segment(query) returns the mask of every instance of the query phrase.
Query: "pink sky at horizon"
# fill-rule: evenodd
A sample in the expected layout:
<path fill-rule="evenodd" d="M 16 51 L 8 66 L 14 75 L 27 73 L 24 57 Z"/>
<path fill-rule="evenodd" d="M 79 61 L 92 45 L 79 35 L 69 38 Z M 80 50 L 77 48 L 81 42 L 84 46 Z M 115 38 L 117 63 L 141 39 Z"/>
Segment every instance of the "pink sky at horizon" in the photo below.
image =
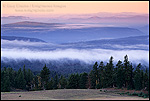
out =
<path fill-rule="evenodd" d="M 1 16 L 19 16 L 38 17 L 42 17 L 56 15 L 75 14 L 86 14 L 103 12 L 116 13 L 127 12 L 140 13 L 149 14 L 149 1 L 92 1 L 94 2 L 90 1 L 1 1 Z"/>

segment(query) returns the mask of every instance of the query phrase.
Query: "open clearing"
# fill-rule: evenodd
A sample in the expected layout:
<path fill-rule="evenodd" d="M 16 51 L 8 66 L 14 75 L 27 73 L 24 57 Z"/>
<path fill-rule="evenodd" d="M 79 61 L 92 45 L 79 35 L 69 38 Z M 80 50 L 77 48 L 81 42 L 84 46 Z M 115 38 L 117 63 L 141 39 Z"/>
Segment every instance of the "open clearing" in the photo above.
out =
<path fill-rule="evenodd" d="M 21 92 L 1 92 L 1 100 L 149 100 L 149 98 L 144 98 L 136 96 L 132 96 L 122 95 L 116 94 L 121 91 L 110 91 L 108 90 L 107 92 L 101 91 L 98 89 L 58 89 L 56 90 L 49 90 L 37 91 Z M 18 96 L 22 95 L 21 96 L 21 97 Z"/>

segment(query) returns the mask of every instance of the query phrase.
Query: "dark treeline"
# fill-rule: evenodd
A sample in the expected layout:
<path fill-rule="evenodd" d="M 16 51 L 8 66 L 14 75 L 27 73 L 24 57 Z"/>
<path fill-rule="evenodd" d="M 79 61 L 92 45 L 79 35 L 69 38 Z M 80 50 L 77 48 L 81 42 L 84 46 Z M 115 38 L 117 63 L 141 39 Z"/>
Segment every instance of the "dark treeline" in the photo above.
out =
<path fill-rule="evenodd" d="M 123 62 L 119 60 L 117 64 L 115 66 L 113 63 L 113 57 L 110 57 L 110 58 L 109 62 L 105 65 L 102 60 L 99 65 L 97 61 L 93 66 L 93 69 L 88 73 L 84 72 L 79 74 L 77 73 L 71 74 L 67 77 L 63 76 L 64 75 L 60 75 L 58 76 L 57 72 L 52 78 L 51 73 L 45 63 L 45 65 L 42 70 L 38 74 L 34 74 L 30 69 L 25 69 L 25 65 L 24 65 L 22 70 L 21 68 L 17 71 L 15 71 L 11 68 L 7 68 L 5 67 L 1 69 L 1 91 L 11 91 L 14 89 L 33 90 L 40 90 L 47 89 L 45 90 L 58 89 L 87 89 L 87 88 L 91 89 L 110 88 L 115 87 L 119 88 L 123 88 L 139 90 L 147 90 L 149 93 L 149 73 L 147 69 L 144 71 L 140 68 L 142 67 L 141 63 L 138 64 L 135 69 L 133 68 L 132 63 L 128 60 L 128 56 L 126 55 Z"/>

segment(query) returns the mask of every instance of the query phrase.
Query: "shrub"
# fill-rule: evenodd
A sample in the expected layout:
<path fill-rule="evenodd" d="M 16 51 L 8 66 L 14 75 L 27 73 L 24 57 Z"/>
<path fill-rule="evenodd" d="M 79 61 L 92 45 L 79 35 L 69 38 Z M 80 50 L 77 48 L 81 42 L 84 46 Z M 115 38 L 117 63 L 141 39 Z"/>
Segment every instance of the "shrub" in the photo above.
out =
<path fill-rule="evenodd" d="M 128 92 L 124 93 L 124 92 L 120 93 L 116 93 L 122 95 L 129 93 Z"/>
<path fill-rule="evenodd" d="M 138 93 L 135 92 L 131 94 L 134 96 L 138 96 Z"/>
<path fill-rule="evenodd" d="M 136 96 L 146 98 L 150 97 L 149 96 L 148 94 L 144 94 L 143 92 L 137 93 L 136 92 L 132 93 L 127 92 L 126 94 L 130 96 Z"/>
<path fill-rule="evenodd" d="M 107 92 L 107 90 L 104 90 L 104 92 Z"/>
<path fill-rule="evenodd" d="M 127 95 L 131 96 L 133 94 L 129 93 Z"/>
<path fill-rule="evenodd" d="M 143 97 L 144 98 L 148 98 L 150 96 L 147 94 L 143 94 L 142 98 Z"/>
<path fill-rule="evenodd" d="M 129 92 L 124 93 L 127 94 L 129 94 Z"/>
<path fill-rule="evenodd" d="M 100 89 L 101 88 L 99 82 L 96 86 L 97 89 Z"/>
<path fill-rule="evenodd" d="M 139 98 L 140 97 L 143 97 L 145 95 L 143 94 L 145 93 L 142 92 L 138 93 Z"/>
<path fill-rule="evenodd" d="M 117 93 L 121 95 L 127 94 L 125 93 L 121 92 L 123 93 Z"/>

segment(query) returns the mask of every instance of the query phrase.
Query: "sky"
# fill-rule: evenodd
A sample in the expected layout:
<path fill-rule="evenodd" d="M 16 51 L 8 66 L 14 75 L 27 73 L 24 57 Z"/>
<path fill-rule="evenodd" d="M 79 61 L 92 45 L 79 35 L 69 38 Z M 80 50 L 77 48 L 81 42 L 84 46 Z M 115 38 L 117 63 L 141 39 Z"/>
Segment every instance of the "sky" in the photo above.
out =
<path fill-rule="evenodd" d="M 1 16 L 28 16 L 37 17 L 54 15 L 61 14 L 86 14 L 103 12 L 116 13 L 125 12 L 144 13 L 148 14 L 149 12 L 149 1 L 1 1 Z"/>

